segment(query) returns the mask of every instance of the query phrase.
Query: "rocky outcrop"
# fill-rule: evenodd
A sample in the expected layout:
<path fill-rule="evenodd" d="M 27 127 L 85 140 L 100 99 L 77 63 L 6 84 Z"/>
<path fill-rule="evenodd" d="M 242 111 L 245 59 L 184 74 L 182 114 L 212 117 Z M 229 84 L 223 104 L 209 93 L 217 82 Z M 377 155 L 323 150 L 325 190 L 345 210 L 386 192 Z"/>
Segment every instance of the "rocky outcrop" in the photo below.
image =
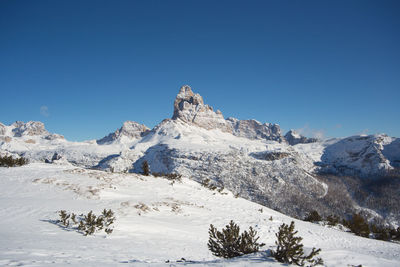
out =
<path fill-rule="evenodd" d="M 59 134 L 50 134 L 46 136 L 45 137 L 46 140 L 51 140 L 49 141 L 59 139 L 64 139 L 64 136 Z"/>
<path fill-rule="evenodd" d="M 194 94 L 192 91 L 190 86 L 184 84 L 181 88 L 175 100 L 174 105 L 174 111 L 172 119 L 175 120 L 181 120 L 185 122 L 190 123 L 209 130 L 214 129 L 219 129 L 225 132 L 231 132 L 231 127 L 225 120 L 221 112 L 218 109 L 215 113 L 212 107 L 204 104 L 203 99 L 199 94 Z"/>
<path fill-rule="evenodd" d="M 5 135 L 6 131 L 6 128 L 4 124 L 0 123 L 0 135 Z"/>
<path fill-rule="evenodd" d="M 252 139 L 262 139 L 278 141 L 280 142 L 284 140 L 281 134 L 279 125 L 266 123 L 262 124 L 255 120 L 238 120 L 234 118 L 229 118 L 225 120 L 222 113 L 218 110 L 214 112 L 213 108 L 208 105 L 204 104 L 203 98 L 198 94 L 193 93 L 190 86 L 186 85 L 182 86 L 174 102 L 174 111 L 172 119 L 175 120 L 181 120 L 187 123 L 190 123 L 208 130 L 215 129 L 230 133 L 236 136 Z"/>
<path fill-rule="evenodd" d="M 14 127 L 12 130 L 14 137 L 30 136 L 43 135 L 49 135 L 49 133 L 45 128 L 43 123 L 42 122 L 34 121 L 30 121 L 26 123 L 19 121 L 18 121 L 10 125 Z"/>
<path fill-rule="evenodd" d="M 226 121 L 230 123 L 232 130 L 232 134 L 236 136 L 243 137 L 250 139 L 259 139 L 272 140 L 281 142 L 284 140 L 281 134 L 280 125 L 276 124 L 265 123 L 263 124 L 255 120 L 240 120 L 233 118 L 228 118 Z"/>
<path fill-rule="evenodd" d="M 126 138 L 129 140 L 133 140 L 138 139 L 146 135 L 150 130 L 149 128 L 142 124 L 132 121 L 126 121 L 121 128 L 99 140 L 96 140 L 97 144 L 109 144 L 121 139 Z"/>
<path fill-rule="evenodd" d="M 295 131 L 296 130 L 289 130 L 291 131 L 287 132 L 285 136 L 284 136 L 286 141 L 291 145 L 302 144 L 318 142 L 319 140 L 316 138 L 310 138 L 303 136 Z"/>

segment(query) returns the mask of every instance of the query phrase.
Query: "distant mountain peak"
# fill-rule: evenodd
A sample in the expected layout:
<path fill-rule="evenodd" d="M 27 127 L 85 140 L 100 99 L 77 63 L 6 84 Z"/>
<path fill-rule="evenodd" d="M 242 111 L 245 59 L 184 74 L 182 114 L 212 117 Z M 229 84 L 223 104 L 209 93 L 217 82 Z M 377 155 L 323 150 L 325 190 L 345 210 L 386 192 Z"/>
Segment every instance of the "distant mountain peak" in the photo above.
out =
<path fill-rule="evenodd" d="M 240 120 L 232 118 L 225 119 L 221 111 L 214 111 L 212 107 L 205 104 L 201 95 L 193 92 L 190 86 L 185 85 L 180 88 L 180 90 L 174 102 L 174 113 L 172 119 L 175 120 L 180 120 L 184 122 L 189 123 L 208 130 L 217 129 L 221 130 L 221 131 L 230 133 L 236 136 L 245 137 L 251 139 L 262 139 L 279 141 L 280 142 L 284 140 L 283 136 L 281 134 L 279 125 L 267 123 L 263 124 L 255 120 Z"/>
<path fill-rule="evenodd" d="M 214 112 L 213 108 L 208 105 L 204 104 L 203 99 L 200 94 L 196 94 L 192 91 L 191 86 L 185 85 L 181 87 L 179 92 L 174 102 L 174 111 L 172 119 L 175 120 L 180 120 L 185 122 L 190 123 L 209 130 L 214 129 L 219 129 L 225 132 L 231 132 L 230 126 L 225 120 L 221 112 L 220 111 Z"/>
<path fill-rule="evenodd" d="M 142 124 L 132 121 L 125 121 L 122 126 L 122 127 L 118 129 L 114 132 L 108 135 L 97 141 L 98 144 L 107 144 L 112 143 L 117 140 L 122 140 L 120 139 L 126 138 L 131 141 L 142 137 L 147 134 L 150 130 L 148 127 Z"/>
<path fill-rule="evenodd" d="M 292 129 L 286 133 L 285 138 L 288 143 L 293 146 L 294 145 L 298 144 L 313 143 L 318 141 L 318 139 L 316 138 L 309 138 L 302 135 L 296 131 Z"/>

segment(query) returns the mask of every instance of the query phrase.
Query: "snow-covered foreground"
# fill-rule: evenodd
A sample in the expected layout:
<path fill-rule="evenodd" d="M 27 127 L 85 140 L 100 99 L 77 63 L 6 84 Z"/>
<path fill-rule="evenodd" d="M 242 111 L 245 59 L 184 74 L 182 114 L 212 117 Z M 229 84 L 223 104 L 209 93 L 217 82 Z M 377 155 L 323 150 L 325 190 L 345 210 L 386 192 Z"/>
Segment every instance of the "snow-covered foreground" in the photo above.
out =
<path fill-rule="evenodd" d="M 242 230 L 252 226 L 257 230 L 260 236 L 260 241 L 266 243 L 264 250 L 274 249 L 275 234 L 282 223 L 290 223 L 292 218 L 241 198 L 236 198 L 229 192 L 222 194 L 207 189 L 185 177 L 181 183 L 177 182 L 172 185 L 170 181 L 162 178 L 147 177 L 135 174 L 121 174 L 82 169 L 70 166 L 60 166 L 49 164 L 33 163 L 26 166 L 14 168 L 0 168 L 0 266 L 42 266 L 46 265 L 103 266 L 127 265 L 134 266 L 164 266 L 184 264 L 224 266 L 246 266 L 250 265 L 271 266 L 286 266 L 266 257 L 269 253 L 264 251 L 256 254 L 230 260 L 216 259 L 207 248 L 208 232 L 209 225 L 213 224 L 219 229 L 227 224 L 231 219 L 240 225 Z M 307 250 L 313 247 L 322 249 L 321 256 L 327 266 L 346 266 L 350 265 L 377 266 L 400 266 L 400 244 L 391 243 L 358 237 L 348 233 L 310 223 L 294 220 Z M 91 210 L 98 214 L 104 208 L 111 208 L 116 214 L 114 233 L 108 236 L 102 232 L 86 237 L 74 231 L 67 230 L 53 223 L 61 209 L 77 213 L 86 213 Z M 182 258 L 192 262 L 176 263 Z"/>

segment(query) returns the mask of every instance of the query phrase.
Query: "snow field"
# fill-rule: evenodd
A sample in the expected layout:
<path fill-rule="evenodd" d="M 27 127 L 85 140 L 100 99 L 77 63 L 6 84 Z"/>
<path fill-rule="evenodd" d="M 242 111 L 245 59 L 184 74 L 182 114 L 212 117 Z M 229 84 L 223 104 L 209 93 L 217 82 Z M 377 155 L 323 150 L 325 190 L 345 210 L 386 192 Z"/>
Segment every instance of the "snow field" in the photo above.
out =
<path fill-rule="evenodd" d="M 259 265 L 266 266 L 283 266 L 270 258 L 266 258 L 267 252 L 262 252 L 230 260 L 216 259 L 207 248 L 209 224 L 214 224 L 219 230 L 232 219 L 244 230 L 252 226 L 259 232 L 260 242 L 266 243 L 265 249 L 274 248 L 275 234 L 282 222 L 289 223 L 293 219 L 275 211 L 241 198 L 236 198 L 226 190 L 221 194 L 215 191 L 211 191 L 184 177 L 182 183 L 169 181 L 163 178 L 148 177 L 135 174 L 125 174 L 109 173 L 66 166 L 58 166 L 47 164 L 33 163 L 26 166 L 15 168 L 0 168 L 0 262 L 0 266 L 43 266 L 47 265 L 102 266 L 130 265 L 135 266 L 164 266 L 182 264 L 175 262 L 183 257 L 196 265 L 235 266 Z M 400 245 L 392 243 L 358 237 L 351 234 L 310 223 L 295 220 L 296 228 L 303 240 L 306 250 L 313 247 L 322 248 L 321 255 L 327 266 L 347 266 L 348 264 L 368 266 L 400 266 Z M 58 217 L 57 211 L 62 209 L 76 213 L 86 213 L 92 210 L 97 214 L 104 208 L 110 208 L 117 214 L 113 233 L 108 236 L 103 232 L 86 237 L 72 230 L 67 230 L 53 223 Z"/>

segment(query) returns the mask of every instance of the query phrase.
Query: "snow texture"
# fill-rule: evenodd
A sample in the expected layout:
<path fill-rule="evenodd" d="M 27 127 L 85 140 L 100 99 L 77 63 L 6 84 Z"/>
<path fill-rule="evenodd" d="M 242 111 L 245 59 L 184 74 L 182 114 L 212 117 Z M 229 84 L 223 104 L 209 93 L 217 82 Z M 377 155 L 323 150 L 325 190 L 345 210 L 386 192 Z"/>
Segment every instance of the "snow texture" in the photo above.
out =
<path fill-rule="evenodd" d="M 289 223 L 294 220 L 307 252 L 313 247 L 322 248 L 321 256 L 327 266 L 345 266 L 362 264 L 364 266 L 400 266 L 400 244 L 362 238 L 336 229 L 297 220 L 242 198 L 237 198 L 230 192 L 225 190 L 220 193 L 207 189 L 185 176 L 181 182 L 172 183 L 166 179 L 135 174 L 109 173 L 70 166 L 39 163 L 32 163 L 26 166 L 13 168 L 0 168 L 0 252 L 0 266 L 117 266 L 121 265 L 144 266 L 176 266 L 188 264 L 198 266 L 283 266 L 270 257 L 268 250 L 275 249 L 275 234 L 282 223 Z M 266 243 L 261 252 L 229 260 L 215 258 L 207 248 L 208 230 L 210 223 L 219 228 L 224 227 L 232 218 L 243 230 L 251 226 L 259 233 L 260 241 Z M 103 208 L 112 209 L 116 214 L 115 231 L 110 235 L 99 233 L 87 237 L 57 225 L 58 211 L 62 209 L 75 213 L 100 212 Z M 187 262 L 179 262 L 183 257 Z"/>

